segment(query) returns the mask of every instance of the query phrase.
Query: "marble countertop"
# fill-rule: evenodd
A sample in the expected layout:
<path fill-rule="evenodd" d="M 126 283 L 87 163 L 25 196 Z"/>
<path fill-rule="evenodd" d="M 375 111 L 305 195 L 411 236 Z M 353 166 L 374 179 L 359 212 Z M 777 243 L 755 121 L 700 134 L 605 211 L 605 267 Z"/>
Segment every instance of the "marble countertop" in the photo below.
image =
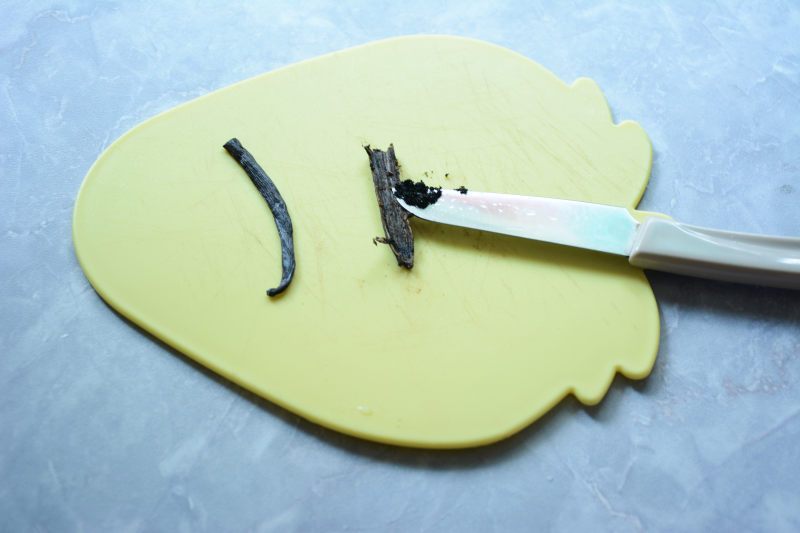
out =
<path fill-rule="evenodd" d="M 456 452 L 403 449 L 358 440 L 315 426 L 232 385 L 138 330 L 105 305 L 89 284 L 75 258 L 71 240 L 71 213 L 79 185 L 91 164 L 109 144 L 137 123 L 183 102 L 263 72 L 332 51 L 388 37 L 422 33 L 461 35 L 494 42 L 536 60 L 568 83 L 581 76 L 593 78 L 605 93 L 616 120 L 635 119 L 649 133 L 655 153 L 651 180 L 640 206 L 696 225 L 791 236 L 800 236 L 800 7 L 797 3 L 685 2 L 333 2 L 181 2 L 94 3 L 5 3 L 0 39 L 0 371 L 0 531 L 650 531 L 798 531 L 800 523 L 800 292 L 733 285 L 663 274 L 648 274 L 661 311 L 661 346 L 653 373 L 641 383 L 617 378 L 603 403 L 589 408 L 569 398 L 523 432 L 493 446 Z"/>

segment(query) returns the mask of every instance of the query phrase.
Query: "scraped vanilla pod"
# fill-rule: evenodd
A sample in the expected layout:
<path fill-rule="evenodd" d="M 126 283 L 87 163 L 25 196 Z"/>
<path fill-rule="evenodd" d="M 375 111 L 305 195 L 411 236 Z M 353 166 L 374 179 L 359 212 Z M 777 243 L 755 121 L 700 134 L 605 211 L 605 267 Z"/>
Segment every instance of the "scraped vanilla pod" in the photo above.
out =
<path fill-rule="evenodd" d="M 285 203 L 276 186 L 267 174 L 260 166 L 253 157 L 241 144 L 238 139 L 234 138 L 224 144 L 224 147 L 233 158 L 239 163 L 268 204 L 274 218 L 280 238 L 282 262 L 282 277 L 278 286 L 267 290 L 267 295 L 274 296 L 284 291 L 291 281 L 295 270 L 295 263 L 293 237 L 293 226 Z"/>
<path fill-rule="evenodd" d="M 393 146 L 391 144 L 386 152 L 365 146 L 366 151 L 369 157 L 375 191 L 385 234 L 385 238 L 375 237 L 374 242 L 388 244 L 395 255 L 399 265 L 411 269 L 414 261 L 414 240 L 409 221 L 411 215 L 398 204 L 394 196 L 392 189 L 397 187 L 400 183 L 398 166 Z"/>

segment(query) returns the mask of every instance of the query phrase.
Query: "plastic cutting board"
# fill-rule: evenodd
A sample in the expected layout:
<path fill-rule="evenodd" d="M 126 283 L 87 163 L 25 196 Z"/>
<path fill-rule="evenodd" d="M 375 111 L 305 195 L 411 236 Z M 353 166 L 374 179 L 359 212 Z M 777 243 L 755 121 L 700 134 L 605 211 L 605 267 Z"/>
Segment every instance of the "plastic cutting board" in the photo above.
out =
<path fill-rule="evenodd" d="M 497 441 L 525 427 L 570 393 L 588 405 L 600 401 L 617 371 L 635 379 L 648 375 L 656 356 L 660 325 L 653 295 L 643 272 L 629 266 L 624 258 L 413 220 L 417 262 L 411 272 L 398 267 L 389 247 L 371 242 L 382 230 L 364 144 L 383 149 L 394 143 L 403 176 L 446 187 L 551 196 L 635 207 L 645 187 L 651 164 L 651 146 L 643 129 L 633 121 L 614 124 L 603 95 L 593 80 L 581 79 L 569 86 L 539 65 L 511 51 L 479 41 L 449 37 L 417 36 L 378 42 L 314 59 L 253 78 L 172 109 L 132 129 L 106 150 L 91 169 L 79 193 L 74 212 L 74 242 L 80 263 L 97 292 L 124 316 L 213 371 L 314 422 L 355 436 L 401 445 L 444 448 L 473 446 Z M 280 246 L 273 219 L 256 188 L 222 146 L 230 137 L 238 137 L 277 184 L 293 217 L 297 264 L 295 279 L 284 295 L 270 300 L 264 293 L 280 279 Z"/>

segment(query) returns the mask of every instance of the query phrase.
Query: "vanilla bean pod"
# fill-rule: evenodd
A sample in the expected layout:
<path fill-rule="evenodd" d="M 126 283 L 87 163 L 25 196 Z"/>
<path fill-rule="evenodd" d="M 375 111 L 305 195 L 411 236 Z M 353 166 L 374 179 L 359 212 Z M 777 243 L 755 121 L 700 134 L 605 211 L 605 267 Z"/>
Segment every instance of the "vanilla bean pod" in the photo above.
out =
<path fill-rule="evenodd" d="M 234 138 L 224 144 L 224 147 L 233 158 L 239 163 L 268 204 L 274 218 L 280 238 L 282 262 L 282 277 L 278 286 L 267 290 L 267 295 L 274 296 L 284 291 L 288 286 L 292 279 L 295 269 L 293 234 L 293 226 L 285 203 L 276 186 L 267 174 L 260 166 L 255 159 L 241 144 L 238 139 Z"/>
<path fill-rule="evenodd" d="M 381 216 L 385 237 L 376 237 L 373 242 L 388 244 L 395 255 L 399 265 L 411 269 L 414 262 L 414 239 L 409 222 L 410 214 L 397 203 L 392 189 L 397 187 L 400 183 L 398 166 L 393 146 L 391 144 L 387 151 L 372 149 L 368 146 L 364 147 L 369 157 L 375 191 Z"/>

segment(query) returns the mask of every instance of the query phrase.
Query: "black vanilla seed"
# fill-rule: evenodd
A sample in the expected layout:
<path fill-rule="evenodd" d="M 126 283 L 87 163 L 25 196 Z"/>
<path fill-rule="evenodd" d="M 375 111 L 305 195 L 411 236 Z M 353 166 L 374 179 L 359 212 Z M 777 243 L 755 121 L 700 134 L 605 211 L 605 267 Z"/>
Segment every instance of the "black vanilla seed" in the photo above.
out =
<path fill-rule="evenodd" d="M 422 181 L 415 182 L 409 179 L 407 179 L 398 183 L 395 187 L 395 196 L 401 199 L 411 206 L 423 208 L 435 203 L 441 196 L 441 187 L 429 187 Z"/>

